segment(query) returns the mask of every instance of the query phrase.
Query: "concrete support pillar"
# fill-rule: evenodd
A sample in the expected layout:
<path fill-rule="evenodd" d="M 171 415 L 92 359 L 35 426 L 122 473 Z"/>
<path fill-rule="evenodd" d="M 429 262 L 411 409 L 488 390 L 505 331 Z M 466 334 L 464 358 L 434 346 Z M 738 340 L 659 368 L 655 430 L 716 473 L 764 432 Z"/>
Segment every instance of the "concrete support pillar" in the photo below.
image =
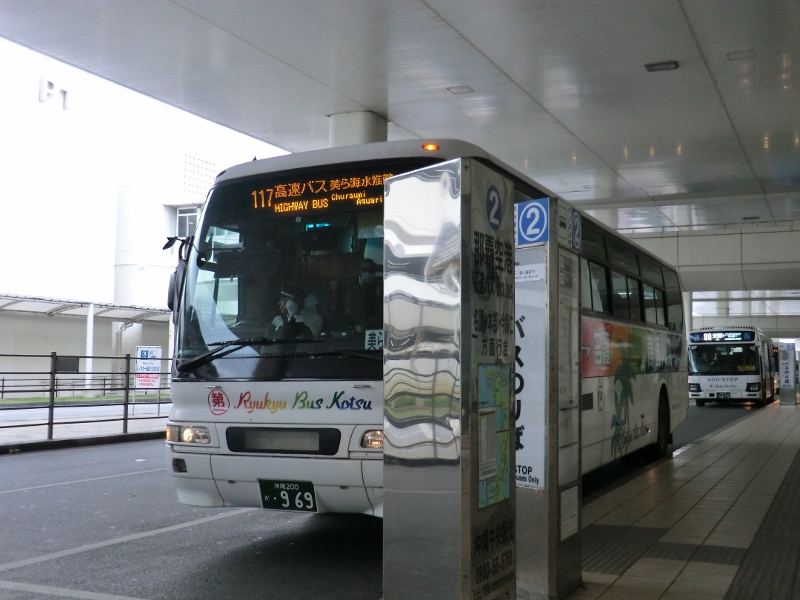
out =
<path fill-rule="evenodd" d="M 683 292 L 682 295 L 684 313 L 685 329 L 687 333 L 693 329 L 693 318 L 692 311 L 693 309 L 692 292 Z"/>
<path fill-rule="evenodd" d="M 766 301 L 760 299 L 758 300 L 755 299 L 755 295 L 751 292 L 750 294 L 753 299 L 750 302 L 750 309 L 748 313 L 750 315 L 758 315 L 767 314 L 767 305 Z"/>
<path fill-rule="evenodd" d="M 730 296 L 729 292 L 720 292 L 718 298 L 718 310 L 717 315 L 720 317 L 726 317 L 730 316 Z"/>
<path fill-rule="evenodd" d="M 329 147 L 335 147 L 376 142 L 387 141 L 388 133 L 388 120 L 374 113 L 367 111 L 358 112 L 334 114 L 330 116 L 329 141 Z"/>

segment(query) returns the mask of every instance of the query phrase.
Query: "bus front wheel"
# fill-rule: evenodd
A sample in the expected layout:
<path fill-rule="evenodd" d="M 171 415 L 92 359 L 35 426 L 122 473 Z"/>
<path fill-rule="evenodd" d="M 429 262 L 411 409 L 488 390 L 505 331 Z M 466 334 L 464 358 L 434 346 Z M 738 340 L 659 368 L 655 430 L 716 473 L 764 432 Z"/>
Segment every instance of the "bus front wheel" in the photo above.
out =
<path fill-rule="evenodd" d="M 698 398 L 697 400 L 696 398 L 696 406 L 701 407 L 702 407 L 705 405 L 706 401 L 703 399 Z"/>

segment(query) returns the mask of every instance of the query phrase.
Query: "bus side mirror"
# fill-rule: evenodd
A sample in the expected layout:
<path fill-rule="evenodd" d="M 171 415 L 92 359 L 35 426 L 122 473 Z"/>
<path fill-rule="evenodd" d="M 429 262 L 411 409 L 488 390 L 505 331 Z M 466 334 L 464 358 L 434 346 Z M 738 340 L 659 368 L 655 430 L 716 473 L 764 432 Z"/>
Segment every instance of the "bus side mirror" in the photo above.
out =
<path fill-rule="evenodd" d="M 163 248 L 165 250 L 170 248 L 174 245 L 176 241 L 180 241 L 178 253 L 178 263 L 175 270 L 170 276 L 168 291 L 167 306 L 172 312 L 172 320 L 173 324 L 177 324 L 177 317 L 180 306 L 180 299 L 186 267 L 190 245 L 193 238 L 191 236 L 186 238 L 169 237 L 167 242 Z"/>

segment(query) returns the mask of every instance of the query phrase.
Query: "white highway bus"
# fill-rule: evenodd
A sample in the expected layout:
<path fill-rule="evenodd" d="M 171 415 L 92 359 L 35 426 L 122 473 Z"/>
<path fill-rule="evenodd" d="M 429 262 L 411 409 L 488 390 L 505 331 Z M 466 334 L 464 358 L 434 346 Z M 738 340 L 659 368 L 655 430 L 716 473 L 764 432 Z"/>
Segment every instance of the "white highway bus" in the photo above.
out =
<path fill-rule="evenodd" d="M 761 405 L 774 401 L 779 379 L 774 342 L 757 328 L 716 326 L 690 331 L 688 347 L 689 371 L 688 379 L 690 396 L 698 406 L 704 406 L 706 402 L 736 402 L 749 401 Z"/>
<path fill-rule="evenodd" d="M 172 393 L 173 407 L 167 426 L 167 462 L 181 502 L 198 506 L 247 506 L 289 511 L 362 513 L 383 516 L 383 265 L 400 259 L 384 249 L 382 204 L 385 178 L 459 157 L 473 157 L 508 175 L 524 198 L 541 194 L 534 183 L 469 143 L 442 139 L 431 145 L 411 140 L 326 149 L 254 161 L 229 168 L 218 175 L 205 204 L 195 237 L 181 241 L 180 260 L 171 284 L 170 303 L 176 324 Z M 675 271 L 588 218 L 584 230 L 582 341 L 584 472 L 649 445 L 663 453 L 671 431 L 685 418 L 688 400 L 679 285 Z M 442 447 L 441 460 L 458 460 L 452 438 L 460 435 L 457 424 L 443 423 L 430 432 L 409 428 L 408 445 L 431 443 Z M 434 399 L 420 397 L 421 406 Z"/>

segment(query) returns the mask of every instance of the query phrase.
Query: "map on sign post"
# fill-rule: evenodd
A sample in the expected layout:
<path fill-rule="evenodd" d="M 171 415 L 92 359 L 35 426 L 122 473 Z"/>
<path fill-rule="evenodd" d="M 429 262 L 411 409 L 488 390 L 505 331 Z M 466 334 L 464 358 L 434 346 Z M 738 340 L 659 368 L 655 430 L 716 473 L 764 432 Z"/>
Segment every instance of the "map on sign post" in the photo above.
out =
<path fill-rule="evenodd" d="M 510 458 L 509 429 L 510 425 L 509 402 L 511 387 L 511 368 L 505 365 L 478 365 L 478 399 L 480 439 L 479 448 L 479 509 L 508 498 L 510 494 Z"/>

